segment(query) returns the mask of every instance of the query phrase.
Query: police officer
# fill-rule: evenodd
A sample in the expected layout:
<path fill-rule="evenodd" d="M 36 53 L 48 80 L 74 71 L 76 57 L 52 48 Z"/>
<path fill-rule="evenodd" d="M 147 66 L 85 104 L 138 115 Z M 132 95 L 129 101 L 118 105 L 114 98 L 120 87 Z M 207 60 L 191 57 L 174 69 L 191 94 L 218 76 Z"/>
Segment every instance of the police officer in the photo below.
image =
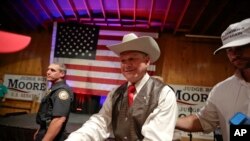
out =
<path fill-rule="evenodd" d="M 73 93 L 70 87 L 65 83 L 64 78 L 66 74 L 66 68 L 63 64 L 53 63 L 49 65 L 47 72 L 47 81 L 50 81 L 52 85 L 42 100 L 40 106 L 39 110 L 37 114 L 36 121 L 40 126 L 40 128 L 38 129 L 34 135 L 34 140 L 37 141 L 63 141 L 65 137 L 65 132 L 66 124 L 68 120 L 70 112 L 70 108 L 73 100 Z"/>

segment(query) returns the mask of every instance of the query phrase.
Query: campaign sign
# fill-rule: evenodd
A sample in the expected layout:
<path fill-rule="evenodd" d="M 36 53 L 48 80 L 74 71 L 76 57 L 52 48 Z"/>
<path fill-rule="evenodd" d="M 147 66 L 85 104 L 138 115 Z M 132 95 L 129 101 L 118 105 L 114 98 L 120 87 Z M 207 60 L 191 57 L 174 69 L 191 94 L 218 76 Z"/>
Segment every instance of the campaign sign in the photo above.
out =
<path fill-rule="evenodd" d="M 199 112 L 200 110 L 205 104 L 209 94 L 212 88 L 210 87 L 199 86 L 185 85 L 178 85 L 170 84 L 170 85 L 173 89 L 176 95 L 176 98 L 178 106 L 178 113 L 179 113 L 178 117 L 182 117 L 187 116 L 191 114 L 195 114 Z M 192 138 L 196 139 L 200 138 L 199 139 L 213 140 L 214 137 L 213 132 L 212 132 L 208 134 L 201 132 L 194 132 L 190 133 L 182 131 L 180 131 L 181 136 L 184 137 L 188 137 L 192 136 Z"/>
<path fill-rule="evenodd" d="M 23 75 L 7 74 L 5 74 L 4 77 L 4 85 L 8 88 L 8 92 L 5 97 L 8 98 L 14 99 L 29 100 L 29 101 L 35 99 L 33 98 L 37 99 L 37 102 L 40 102 L 45 93 L 47 88 L 46 77 L 42 76 Z"/>
<path fill-rule="evenodd" d="M 250 135 L 250 125 L 232 125 L 231 123 L 230 128 L 230 141 L 249 141 Z"/>

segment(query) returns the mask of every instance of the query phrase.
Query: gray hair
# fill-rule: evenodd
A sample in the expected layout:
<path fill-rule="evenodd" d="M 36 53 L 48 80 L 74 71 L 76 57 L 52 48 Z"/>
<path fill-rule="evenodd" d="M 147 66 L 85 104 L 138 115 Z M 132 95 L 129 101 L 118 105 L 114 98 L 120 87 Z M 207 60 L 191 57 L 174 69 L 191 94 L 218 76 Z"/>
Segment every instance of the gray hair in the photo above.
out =
<path fill-rule="evenodd" d="M 66 76 L 67 70 L 67 69 L 65 65 L 65 64 L 57 62 L 53 62 L 52 64 L 55 64 L 59 66 L 59 70 L 65 74 Z"/>

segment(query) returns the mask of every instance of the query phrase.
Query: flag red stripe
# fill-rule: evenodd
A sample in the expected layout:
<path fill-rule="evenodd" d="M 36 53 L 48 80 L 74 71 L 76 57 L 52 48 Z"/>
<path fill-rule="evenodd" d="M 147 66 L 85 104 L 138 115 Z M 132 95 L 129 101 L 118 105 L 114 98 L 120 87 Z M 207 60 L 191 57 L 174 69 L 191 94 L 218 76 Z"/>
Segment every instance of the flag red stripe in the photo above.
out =
<path fill-rule="evenodd" d="M 99 39 L 112 40 L 114 40 L 121 41 L 123 37 L 119 36 L 105 35 L 99 35 Z"/>
<path fill-rule="evenodd" d="M 118 57 L 106 56 L 96 56 L 96 60 L 103 61 L 111 61 L 120 62 L 120 59 Z"/>
<path fill-rule="evenodd" d="M 86 82 L 96 83 L 107 84 L 117 85 L 121 84 L 125 82 L 125 80 L 111 79 L 106 79 L 98 78 L 90 77 L 76 76 L 70 75 L 66 75 L 66 79 L 69 80 L 75 81 Z"/>
<path fill-rule="evenodd" d="M 107 47 L 105 46 L 107 45 L 97 45 L 97 50 L 109 50 L 112 51 Z"/>
<path fill-rule="evenodd" d="M 65 64 L 68 70 L 69 69 L 79 70 L 90 71 L 102 72 L 113 73 L 121 73 L 121 72 L 120 68 L 116 68 L 104 67 L 93 66 L 85 65 L 83 65 L 69 64 Z M 147 71 L 149 75 L 154 75 L 154 71 Z"/>
<path fill-rule="evenodd" d="M 102 96 L 108 96 L 106 95 L 110 92 L 105 90 L 90 89 L 84 88 L 72 87 L 74 93 L 79 94 L 86 94 Z"/>
<path fill-rule="evenodd" d="M 69 69 L 82 70 L 93 71 L 102 72 L 117 73 L 121 73 L 121 72 L 120 68 L 116 68 L 104 67 L 93 66 L 85 65 L 81 65 L 69 64 L 65 64 L 68 70 Z"/>

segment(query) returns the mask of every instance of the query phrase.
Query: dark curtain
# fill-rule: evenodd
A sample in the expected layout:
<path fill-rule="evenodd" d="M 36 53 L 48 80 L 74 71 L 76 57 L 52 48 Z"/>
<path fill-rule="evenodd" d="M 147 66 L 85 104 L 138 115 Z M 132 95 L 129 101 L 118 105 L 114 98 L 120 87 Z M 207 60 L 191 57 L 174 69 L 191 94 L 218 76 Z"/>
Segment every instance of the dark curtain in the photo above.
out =
<path fill-rule="evenodd" d="M 90 95 L 82 94 L 74 94 L 74 100 L 71 112 L 78 113 L 88 114 L 92 114 L 97 113 L 100 109 L 102 105 L 100 103 L 101 96 Z"/>

